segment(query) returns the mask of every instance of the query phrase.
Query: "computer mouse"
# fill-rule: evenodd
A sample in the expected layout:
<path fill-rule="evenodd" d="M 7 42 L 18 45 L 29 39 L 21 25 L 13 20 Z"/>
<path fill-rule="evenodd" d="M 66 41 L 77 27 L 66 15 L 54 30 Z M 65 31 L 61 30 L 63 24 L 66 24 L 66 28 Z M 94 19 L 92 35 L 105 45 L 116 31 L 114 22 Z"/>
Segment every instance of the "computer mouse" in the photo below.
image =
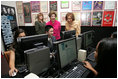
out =
<path fill-rule="evenodd" d="M 13 71 L 12 76 L 16 76 L 16 74 L 18 73 L 14 72 Z"/>

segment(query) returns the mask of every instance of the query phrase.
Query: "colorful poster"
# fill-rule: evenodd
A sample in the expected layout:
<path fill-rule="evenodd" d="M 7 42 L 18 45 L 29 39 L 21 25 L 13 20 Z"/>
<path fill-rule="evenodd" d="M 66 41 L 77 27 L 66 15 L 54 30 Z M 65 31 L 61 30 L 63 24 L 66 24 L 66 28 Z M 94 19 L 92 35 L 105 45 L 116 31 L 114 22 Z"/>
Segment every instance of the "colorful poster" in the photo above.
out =
<path fill-rule="evenodd" d="M 16 1 L 17 13 L 23 13 L 23 6 L 22 3 L 23 5 L 22 1 Z"/>
<path fill-rule="evenodd" d="M 115 9 L 115 1 L 105 1 L 105 5 L 104 9 L 106 10 L 107 9 Z"/>
<path fill-rule="evenodd" d="M 47 23 L 49 20 L 49 18 L 48 13 L 43 13 L 44 17 L 44 21 Z"/>
<path fill-rule="evenodd" d="M 77 11 L 81 10 L 81 1 L 72 1 L 72 11 Z"/>
<path fill-rule="evenodd" d="M 32 14 L 32 23 L 34 27 L 35 25 L 35 21 L 37 21 L 37 14 Z"/>
<path fill-rule="evenodd" d="M 91 10 L 92 8 L 92 1 L 82 1 L 82 10 Z"/>
<path fill-rule="evenodd" d="M 91 26 L 91 12 L 82 12 L 81 15 L 81 25 L 84 26 Z"/>
<path fill-rule="evenodd" d="M 69 8 L 69 1 L 61 1 L 61 7 L 62 9 L 67 8 Z"/>
<path fill-rule="evenodd" d="M 17 18 L 18 16 L 18 25 L 20 26 L 24 26 L 24 18 L 23 14 L 18 14 Z"/>
<path fill-rule="evenodd" d="M 104 11 L 103 19 L 103 23 L 102 26 L 105 27 L 105 26 L 108 27 L 106 26 L 112 27 L 113 23 L 114 11 Z"/>
<path fill-rule="evenodd" d="M 66 21 L 66 19 L 65 18 L 67 13 L 66 12 L 62 12 L 61 15 L 61 25 L 65 25 Z"/>
<path fill-rule="evenodd" d="M 75 12 L 73 13 L 75 17 L 75 21 L 79 21 L 80 23 L 80 12 Z"/>
<path fill-rule="evenodd" d="M 5 50 L 8 48 L 11 43 L 13 43 L 13 33 L 15 30 L 17 26 L 16 15 L 15 8 L 13 7 L 7 6 L 5 5 L 1 5 L 1 33 L 3 40 L 3 42 L 5 46 Z"/>
<path fill-rule="evenodd" d="M 31 23 L 31 12 L 30 3 L 23 3 L 24 13 L 24 15 L 25 23 Z"/>
<path fill-rule="evenodd" d="M 50 11 L 57 11 L 57 1 L 50 1 Z"/>
<path fill-rule="evenodd" d="M 101 26 L 102 20 L 102 12 L 93 12 L 92 25 L 95 26 Z"/>
<path fill-rule="evenodd" d="M 40 1 L 40 12 L 46 12 L 47 14 L 48 10 L 48 2 L 46 1 Z"/>
<path fill-rule="evenodd" d="M 102 10 L 103 8 L 103 1 L 94 1 L 94 4 L 93 9 L 96 10 Z"/>
<path fill-rule="evenodd" d="M 31 1 L 31 8 L 32 12 L 40 12 L 40 1 Z"/>

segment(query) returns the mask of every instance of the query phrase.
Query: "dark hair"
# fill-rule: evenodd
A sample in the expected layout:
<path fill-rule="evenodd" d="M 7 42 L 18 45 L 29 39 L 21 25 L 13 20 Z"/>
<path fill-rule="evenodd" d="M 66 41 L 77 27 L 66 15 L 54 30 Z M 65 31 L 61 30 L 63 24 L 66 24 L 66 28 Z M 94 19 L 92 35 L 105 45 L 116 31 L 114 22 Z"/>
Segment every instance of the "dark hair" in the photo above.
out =
<path fill-rule="evenodd" d="M 117 32 L 113 32 L 111 35 L 112 38 L 117 38 Z"/>
<path fill-rule="evenodd" d="M 97 50 L 98 54 L 97 61 L 97 66 L 98 76 L 101 77 L 108 77 L 106 78 L 111 77 L 117 77 L 117 40 L 114 38 L 106 38 L 102 40 L 101 40 L 98 45 L 98 52 Z"/>
<path fill-rule="evenodd" d="M 56 18 L 57 16 L 57 14 L 53 11 L 52 10 L 49 14 L 49 17 L 53 16 L 51 15 L 54 14 Z"/>
<path fill-rule="evenodd" d="M 24 33 L 26 32 L 22 29 L 18 29 L 15 31 L 14 40 L 15 44 L 17 41 L 17 37 L 18 39 L 19 34 L 24 32 Z"/>
<path fill-rule="evenodd" d="M 52 28 L 54 28 L 50 25 L 46 25 L 45 28 L 45 32 L 47 32 Z"/>
<path fill-rule="evenodd" d="M 66 14 L 66 18 L 65 16 L 66 22 L 68 20 L 68 16 L 71 16 L 73 22 L 75 19 L 74 14 L 69 12 Z"/>

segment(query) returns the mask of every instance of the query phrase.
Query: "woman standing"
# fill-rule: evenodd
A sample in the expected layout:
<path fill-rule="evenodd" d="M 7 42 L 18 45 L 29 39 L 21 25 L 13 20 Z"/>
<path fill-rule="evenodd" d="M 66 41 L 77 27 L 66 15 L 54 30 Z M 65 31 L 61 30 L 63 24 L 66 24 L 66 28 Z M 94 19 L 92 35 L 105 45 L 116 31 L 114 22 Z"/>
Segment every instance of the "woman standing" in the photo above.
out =
<path fill-rule="evenodd" d="M 53 35 L 54 37 L 55 35 L 56 40 L 59 40 L 61 38 L 60 35 L 61 27 L 60 22 L 55 19 L 57 16 L 55 12 L 51 12 L 49 13 L 50 21 L 46 23 L 46 25 L 50 25 L 53 26 L 54 31 L 52 32 L 54 32 Z"/>
<path fill-rule="evenodd" d="M 36 34 L 44 34 L 45 32 L 45 28 L 46 22 L 43 20 L 44 18 L 42 13 L 40 13 L 37 15 L 38 21 L 35 22 L 35 26 Z"/>
<path fill-rule="evenodd" d="M 78 37 L 78 36 L 81 32 L 80 23 L 79 23 L 73 20 L 75 20 L 74 14 L 69 12 L 70 13 L 67 13 L 65 18 L 67 22 L 66 21 L 65 28 L 66 31 L 75 30 L 76 32 L 76 37 Z"/>

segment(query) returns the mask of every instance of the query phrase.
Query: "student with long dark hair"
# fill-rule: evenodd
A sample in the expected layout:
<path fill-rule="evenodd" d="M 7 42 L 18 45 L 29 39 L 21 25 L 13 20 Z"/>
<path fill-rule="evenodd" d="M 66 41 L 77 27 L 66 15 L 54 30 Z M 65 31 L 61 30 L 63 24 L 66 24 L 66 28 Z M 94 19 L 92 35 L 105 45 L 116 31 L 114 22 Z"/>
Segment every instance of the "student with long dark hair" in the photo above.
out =
<path fill-rule="evenodd" d="M 95 53 L 95 57 L 97 64 L 95 68 L 95 70 L 88 61 L 84 61 L 85 65 L 84 66 L 93 72 L 96 76 L 96 77 L 107 78 L 117 78 L 117 42 L 116 38 L 106 38 L 102 40 L 97 44 Z"/>

